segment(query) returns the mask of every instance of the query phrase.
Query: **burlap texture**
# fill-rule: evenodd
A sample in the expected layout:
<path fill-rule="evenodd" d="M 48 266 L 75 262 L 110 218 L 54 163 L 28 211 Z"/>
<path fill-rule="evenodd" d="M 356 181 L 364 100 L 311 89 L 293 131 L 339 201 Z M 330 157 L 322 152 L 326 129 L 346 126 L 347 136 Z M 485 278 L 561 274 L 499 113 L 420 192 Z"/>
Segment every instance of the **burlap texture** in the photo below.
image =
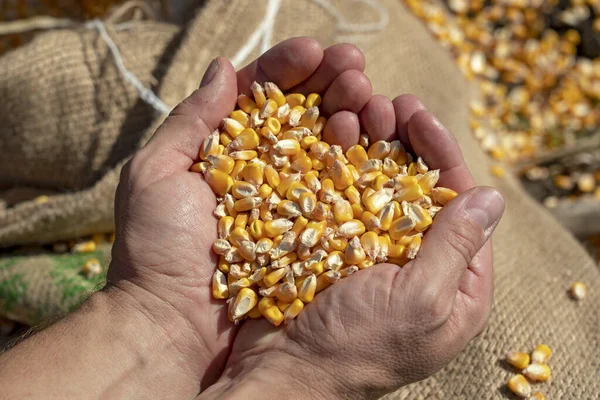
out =
<path fill-rule="evenodd" d="M 156 115 L 152 108 L 139 100 L 136 91 L 119 73 L 105 43 L 100 39 L 97 30 L 78 29 L 44 33 L 31 43 L 0 58 L 0 156 L 0 202 L 6 203 L 0 209 L 0 248 L 16 244 L 55 241 L 112 229 L 112 200 L 118 179 L 119 166 L 139 145 Z M 153 22 L 140 22 L 125 31 L 109 30 L 111 37 L 120 48 L 126 65 L 147 87 L 163 76 L 171 56 L 170 46 L 176 39 L 177 27 Z M 12 204 L 15 196 L 21 200 L 26 188 L 30 194 L 50 194 L 50 202 L 43 204 L 27 201 Z"/>
<path fill-rule="evenodd" d="M 550 362 L 553 372 L 552 382 L 538 386 L 549 398 L 597 399 L 600 392 L 599 368 L 594 353 L 600 341 L 600 276 L 596 267 L 576 241 L 541 208 L 523 192 L 517 181 L 510 177 L 501 180 L 490 177 L 488 162 L 469 132 L 467 107 L 472 91 L 455 66 L 449 54 L 439 46 L 422 25 L 396 0 L 379 1 L 384 4 L 390 17 L 390 22 L 384 31 L 353 36 L 352 40 L 364 51 L 367 61 L 367 74 L 371 77 L 375 91 L 392 97 L 402 93 L 413 93 L 419 96 L 430 110 L 457 136 L 466 158 L 479 184 L 493 185 L 502 191 L 506 199 L 506 213 L 494 237 L 495 251 L 496 289 L 495 306 L 486 332 L 470 344 L 466 351 L 446 368 L 428 379 L 405 388 L 387 398 L 394 399 L 485 399 L 506 398 L 504 386 L 511 373 L 499 361 L 509 349 L 531 350 L 537 343 L 545 342 L 556 351 Z M 212 0 L 208 2 L 190 25 L 183 41 L 160 87 L 159 96 L 169 104 L 175 104 L 195 89 L 208 63 L 217 55 L 232 57 L 258 25 L 264 13 L 265 1 L 257 2 Z M 296 35 L 315 36 L 326 46 L 338 40 L 334 18 L 312 2 L 307 1 L 285 1 L 278 16 L 274 34 L 274 42 Z M 377 19 L 377 14 L 367 6 L 351 1 L 339 0 L 332 2 L 350 22 L 360 22 Z M 587 298 L 579 304 L 569 300 L 565 292 L 573 280 L 585 281 L 590 289 Z M 5 219 L 0 219 L 0 241 L 7 236 Z M 50 234 L 36 238 L 52 238 Z"/>

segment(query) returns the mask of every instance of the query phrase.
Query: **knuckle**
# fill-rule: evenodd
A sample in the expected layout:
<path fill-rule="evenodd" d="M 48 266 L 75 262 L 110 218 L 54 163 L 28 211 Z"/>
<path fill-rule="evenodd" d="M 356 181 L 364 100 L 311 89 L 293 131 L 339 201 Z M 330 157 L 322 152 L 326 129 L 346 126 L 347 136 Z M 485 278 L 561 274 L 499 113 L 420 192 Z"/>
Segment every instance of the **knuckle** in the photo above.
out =
<path fill-rule="evenodd" d="M 476 233 L 479 228 L 474 225 L 471 221 L 464 219 L 456 219 L 448 228 L 444 240 L 447 243 L 445 247 L 463 260 L 468 265 L 477 252 L 479 247 L 478 243 L 479 239 Z"/>

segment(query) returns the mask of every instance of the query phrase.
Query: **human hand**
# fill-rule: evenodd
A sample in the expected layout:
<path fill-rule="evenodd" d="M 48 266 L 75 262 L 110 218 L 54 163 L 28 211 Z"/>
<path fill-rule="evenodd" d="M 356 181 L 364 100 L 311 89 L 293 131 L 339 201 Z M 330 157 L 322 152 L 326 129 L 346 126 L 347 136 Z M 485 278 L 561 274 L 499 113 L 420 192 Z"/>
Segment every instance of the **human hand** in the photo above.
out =
<path fill-rule="evenodd" d="M 412 382 L 426 378 L 447 364 L 463 350 L 469 341 L 484 330 L 492 306 L 493 294 L 492 250 L 490 238 L 504 210 L 504 201 L 498 192 L 490 188 L 476 187 L 454 138 L 414 96 L 399 96 L 392 102 L 381 96 L 375 96 L 360 106 L 360 122 L 373 141 L 400 139 L 404 145 L 422 157 L 431 169 L 441 169 L 439 185 L 451 188 L 461 193 L 436 216 L 435 222 L 425 236 L 418 257 L 401 268 L 390 264 L 381 264 L 355 273 L 318 294 L 288 326 L 276 328 L 264 320 L 246 320 L 237 336 L 226 369 L 219 381 L 199 398 L 246 397 L 291 398 L 370 398 L 384 394 Z M 343 138 L 346 148 L 356 143 L 356 137 L 337 133 L 325 140 L 338 141 Z"/>
<path fill-rule="evenodd" d="M 122 292 L 150 315 L 155 325 L 162 327 L 188 367 L 185 372 L 198 378 L 201 390 L 216 381 L 224 366 L 238 328 L 228 321 L 225 302 L 212 300 L 210 282 L 218 259 L 210 249 L 217 237 L 216 228 L 217 222 L 213 214 L 216 203 L 214 194 L 200 175 L 188 171 L 197 158 L 201 143 L 234 108 L 239 91 L 248 93 L 252 81 L 273 81 L 283 89 L 325 93 L 322 108 L 332 115 L 329 125 L 337 131 L 346 130 L 354 140 L 358 140 L 359 126 L 356 114 L 371 96 L 371 85 L 362 72 L 364 65 L 363 55 L 352 45 L 335 45 L 323 51 L 316 41 L 306 38 L 298 38 L 283 42 L 237 73 L 227 60 L 220 58 L 208 68 L 200 88 L 175 109 L 145 147 L 138 152 L 123 170 L 116 198 L 116 238 L 111 266 L 109 270 L 107 291 L 114 290 Z M 333 129 L 324 134 L 333 138 Z"/>

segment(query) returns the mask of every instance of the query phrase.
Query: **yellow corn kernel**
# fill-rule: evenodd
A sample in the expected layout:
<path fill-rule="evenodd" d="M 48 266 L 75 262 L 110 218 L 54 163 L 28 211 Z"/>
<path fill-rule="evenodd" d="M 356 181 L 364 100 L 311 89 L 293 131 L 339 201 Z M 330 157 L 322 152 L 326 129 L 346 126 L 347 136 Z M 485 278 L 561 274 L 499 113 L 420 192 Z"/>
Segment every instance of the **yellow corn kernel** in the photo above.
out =
<path fill-rule="evenodd" d="M 258 163 L 248 163 L 244 168 L 242 172 L 242 177 L 245 181 L 250 183 L 256 187 L 258 187 L 263 184 L 264 180 L 263 166 Z"/>
<path fill-rule="evenodd" d="M 287 199 L 292 200 L 290 201 L 298 202 L 300 198 L 301 195 L 305 193 L 312 193 L 303 183 L 299 182 L 293 182 L 286 191 L 285 195 Z"/>
<path fill-rule="evenodd" d="M 232 118 L 224 118 L 223 121 L 223 129 L 235 140 L 236 137 L 247 128 L 242 124 L 236 120 Z"/>
<path fill-rule="evenodd" d="M 426 230 L 433 222 L 432 218 L 426 210 L 417 204 L 411 203 L 413 204 L 408 204 L 408 210 L 410 215 L 415 222 L 415 226 L 414 228 L 416 232 L 422 232 Z"/>
<path fill-rule="evenodd" d="M 318 194 L 319 196 L 319 200 L 326 203 L 333 203 L 336 199 L 335 185 L 332 179 L 326 178 L 321 181 L 321 189 Z"/>
<path fill-rule="evenodd" d="M 398 156 L 395 160 L 398 165 L 405 165 L 408 163 L 409 159 L 409 155 L 404 148 L 401 148 L 399 152 L 398 151 Z"/>
<path fill-rule="evenodd" d="M 392 180 L 387 176 L 383 174 L 379 174 L 372 182 L 370 187 L 377 191 L 383 189 L 386 184 Z"/>
<path fill-rule="evenodd" d="M 385 205 L 390 203 L 392 201 L 394 189 L 389 189 L 382 189 L 372 193 L 365 198 L 363 198 L 363 203 L 367 210 L 374 214 L 378 213 L 383 209 Z"/>
<path fill-rule="evenodd" d="M 341 277 L 341 273 L 338 271 L 330 270 L 323 273 L 317 277 L 316 292 L 317 293 L 323 290 L 339 280 Z"/>
<path fill-rule="evenodd" d="M 217 151 L 216 155 L 223 155 L 225 151 L 225 146 L 221 144 L 220 144 L 217 149 Z"/>
<path fill-rule="evenodd" d="M 352 207 L 353 215 L 354 219 L 361 219 L 364 212 L 365 211 L 361 204 L 355 203 L 351 205 L 353 206 Z"/>
<path fill-rule="evenodd" d="M 274 244 L 272 240 L 263 236 L 265 235 L 264 228 L 264 224 L 263 227 L 263 231 L 261 234 L 262 238 L 257 241 L 256 246 L 256 250 L 257 254 L 263 254 L 267 253 L 272 249 Z"/>
<path fill-rule="evenodd" d="M 312 168 L 312 161 L 308 156 L 304 156 L 297 159 L 291 164 L 291 168 L 298 172 L 302 173 L 306 173 L 310 171 Z"/>
<path fill-rule="evenodd" d="M 372 260 L 370 259 L 366 259 L 357 264 L 357 267 L 360 269 L 365 269 L 370 267 L 374 265 L 376 263 Z"/>
<path fill-rule="evenodd" d="M 379 242 L 377 233 L 372 231 L 368 231 L 363 234 L 360 239 L 360 243 L 366 254 L 371 260 L 375 260 L 379 254 L 381 249 L 381 246 Z M 346 260 L 347 264 L 351 264 L 347 259 Z"/>
<path fill-rule="evenodd" d="M 377 257 L 377 262 L 382 262 L 386 260 L 388 256 L 389 252 L 389 248 L 391 245 L 391 240 L 388 234 L 384 234 L 386 235 L 382 235 L 378 236 L 378 240 L 380 245 L 380 251 L 378 256 Z"/>
<path fill-rule="evenodd" d="M 260 108 L 264 105 L 267 99 L 266 98 L 265 92 L 263 88 L 259 83 L 255 82 L 254 81 L 251 85 L 251 90 L 253 94 L 256 105 Z"/>
<path fill-rule="evenodd" d="M 368 187 L 364 189 L 362 194 L 361 195 L 361 200 L 363 204 L 364 204 L 367 198 L 376 192 L 375 190 L 369 187 Z"/>
<path fill-rule="evenodd" d="M 331 236 L 327 242 L 333 250 L 341 251 L 345 250 L 348 244 L 348 240 L 345 238 L 338 237 L 334 236 Z"/>
<path fill-rule="evenodd" d="M 383 162 L 382 171 L 388 178 L 392 178 L 399 173 L 400 169 L 398 165 L 393 159 L 389 158 L 385 158 Z"/>
<path fill-rule="evenodd" d="M 390 244 L 388 248 L 388 255 L 390 258 L 399 259 L 404 258 L 406 254 L 406 248 L 404 245 L 398 244 Z"/>
<path fill-rule="evenodd" d="M 393 221 L 388 231 L 393 240 L 399 240 L 410 232 L 415 226 L 415 222 L 411 218 L 407 216 L 402 217 L 397 219 Z"/>
<path fill-rule="evenodd" d="M 300 236 L 300 242 L 304 245 L 310 248 L 314 246 L 318 243 L 322 236 L 324 232 L 327 225 L 327 221 L 319 221 L 321 222 L 313 221 L 309 221 L 306 228 Z"/>
<path fill-rule="evenodd" d="M 237 103 L 239 108 L 245 112 L 245 113 L 250 114 L 253 109 L 257 108 L 257 104 L 248 96 L 243 94 L 239 96 L 238 95 Z"/>
<path fill-rule="evenodd" d="M 202 173 L 203 173 L 207 172 L 210 168 L 212 163 L 204 161 L 197 163 L 193 164 L 191 168 L 190 169 L 191 172 Z"/>
<path fill-rule="evenodd" d="M 344 190 L 353 184 L 354 180 L 352 174 L 348 168 L 339 160 L 335 160 L 332 167 L 332 180 L 336 189 L 340 190 Z"/>
<path fill-rule="evenodd" d="M 431 190 L 431 196 L 435 202 L 445 206 L 447 203 L 459 194 L 453 190 L 446 188 L 440 187 L 436 187 Z"/>
<path fill-rule="evenodd" d="M 315 293 L 316 289 L 317 279 L 315 274 L 310 274 L 298 284 L 298 298 L 305 303 L 311 302 L 314 298 Z"/>
<path fill-rule="evenodd" d="M 422 189 L 423 193 L 429 194 L 437 183 L 439 179 L 439 170 L 431 170 L 422 175 L 420 179 L 419 177 L 418 183 Z"/>
<path fill-rule="evenodd" d="M 581 282 L 574 282 L 571 286 L 569 292 L 569 293 L 572 298 L 576 300 L 580 300 L 584 298 L 587 292 L 587 288 L 585 284 Z"/>
<path fill-rule="evenodd" d="M 318 171 L 311 170 L 313 171 L 310 171 L 304 175 L 304 179 L 306 183 L 306 186 L 314 193 L 316 193 L 321 190 L 322 186 L 318 176 Z"/>
<path fill-rule="evenodd" d="M 312 133 L 319 141 L 321 138 L 321 134 L 323 131 L 326 125 L 326 120 L 324 117 L 320 116 L 317 120 L 312 129 Z"/>
<path fill-rule="evenodd" d="M 339 226 L 337 231 L 338 235 L 343 237 L 350 238 L 354 236 L 361 235 L 365 232 L 366 228 L 363 222 L 357 219 L 353 219 L 344 223 Z"/>
<path fill-rule="evenodd" d="M 526 399 L 528 400 L 546 400 L 546 397 L 540 392 L 536 392 L 531 395 L 531 396 Z"/>
<path fill-rule="evenodd" d="M 220 256 L 220 258 L 218 264 L 218 270 L 219 270 L 224 273 L 227 274 L 230 272 L 230 264 L 226 261 L 224 256 Z"/>
<path fill-rule="evenodd" d="M 279 326 L 284 320 L 284 315 L 276 305 L 270 307 L 264 311 L 263 316 L 270 322 L 275 326 Z"/>
<path fill-rule="evenodd" d="M 327 167 L 332 168 L 334 164 L 335 161 L 337 160 L 345 164 L 345 158 L 342 151 L 340 146 L 336 145 L 332 145 L 331 147 L 330 145 L 329 151 L 324 155 L 323 160 L 325 163 Z"/>
<path fill-rule="evenodd" d="M 264 87 L 266 92 L 267 98 L 268 98 L 275 101 L 278 107 L 279 107 L 283 106 L 286 102 L 286 98 L 280 89 L 275 83 L 271 82 L 265 82 Z"/>
<path fill-rule="evenodd" d="M 306 218 L 311 218 L 316 207 L 317 203 L 316 195 L 311 192 L 305 192 L 300 195 L 298 202 L 301 210 L 303 214 Z"/>
<path fill-rule="evenodd" d="M 345 222 L 350 221 L 353 217 L 353 213 L 351 203 L 346 200 L 340 200 L 335 203 L 333 209 L 335 222 L 339 224 Z"/>
<path fill-rule="evenodd" d="M 362 146 L 358 145 L 353 145 L 355 146 L 350 147 L 346 153 L 346 157 L 348 158 L 349 162 L 353 164 L 356 168 L 360 168 L 368 159 L 367 151 Z"/>
<path fill-rule="evenodd" d="M 230 174 L 229 174 L 232 179 L 236 180 L 240 179 L 240 174 L 247 164 L 246 161 L 242 160 L 236 160 L 233 168 Z"/>
<path fill-rule="evenodd" d="M 417 167 L 417 163 L 415 162 L 411 162 L 408 167 L 408 169 L 407 171 L 409 176 L 416 176 L 418 173 Z"/>
<path fill-rule="evenodd" d="M 237 247 L 241 246 L 242 242 L 245 241 L 250 240 L 250 236 L 248 232 L 244 229 L 239 227 L 234 227 L 234 228 L 231 232 L 228 238 L 229 242 L 234 246 Z"/>
<path fill-rule="evenodd" d="M 239 213 L 235 218 L 234 222 L 234 226 L 240 228 L 245 229 L 248 223 L 249 215 L 248 213 Z"/>
<path fill-rule="evenodd" d="M 231 173 L 236 162 L 230 157 L 226 155 L 210 155 L 206 158 L 208 158 L 209 162 L 216 168 L 227 174 Z"/>
<path fill-rule="evenodd" d="M 280 281 L 286 274 L 288 269 L 284 268 L 278 268 L 267 274 L 263 279 L 263 283 L 264 283 L 266 287 L 270 287 L 274 285 Z"/>
<path fill-rule="evenodd" d="M 233 150 L 251 150 L 256 149 L 259 144 L 260 139 L 259 136 L 254 129 L 250 128 L 246 128 L 235 137 L 229 146 Z"/>
<path fill-rule="evenodd" d="M 349 186 L 344 192 L 348 200 L 351 204 L 360 204 L 361 202 L 361 196 L 358 190 L 355 186 Z"/>
<path fill-rule="evenodd" d="M 260 118 L 261 118 L 265 119 L 274 115 L 278 108 L 278 106 L 277 102 L 271 99 L 268 99 L 263 105 L 260 110 L 260 115 L 259 113 Z"/>
<path fill-rule="evenodd" d="M 272 267 L 281 269 L 291 264 L 297 260 L 297 254 L 295 253 L 288 253 L 280 258 L 272 261 Z"/>
<path fill-rule="evenodd" d="M 367 152 L 369 159 L 375 159 L 382 160 L 391 152 L 391 147 L 390 143 L 386 141 L 381 140 L 372 144 L 369 148 Z"/>
<path fill-rule="evenodd" d="M 293 106 L 289 114 L 288 123 L 291 127 L 295 127 L 299 125 L 302 115 L 306 112 L 306 108 L 302 106 Z"/>
<path fill-rule="evenodd" d="M 320 95 L 316 93 L 312 93 L 307 96 L 304 106 L 307 108 L 316 107 L 320 105 L 322 100 Z"/>
<path fill-rule="evenodd" d="M 225 274 L 218 269 L 213 273 L 212 284 L 212 290 L 213 298 L 218 299 L 227 299 L 229 295 L 229 289 L 227 284 L 227 280 Z"/>
<path fill-rule="evenodd" d="M 400 141 L 399 140 L 395 140 L 391 142 L 390 143 L 390 151 L 386 158 L 388 158 L 396 164 L 395 160 L 397 159 L 400 154 L 401 150 L 402 152 L 403 147 Z M 385 160 L 384 158 L 384 162 L 385 164 Z"/>
<path fill-rule="evenodd" d="M 239 151 L 235 151 L 229 154 L 229 156 L 235 160 L 242 160 L 246 161 L 251 160 L 257 158 L 257 152 L 254 150 L 241 150 Z"/>
<path fill-rule="evenodd" d="M 310 265 L 310 267 L 306 267 L 307 270 L 311 272 L 316 276 L 318 276 L 322 274 L 325 270 L 324 261 L 320 261 L 322 262 L 315 263 Z"/>
<path fill-rule="evenodd" d="M 215 130 L 205 138 L 201 147 L 199 154 L 199 158 L 202 160 L 207 160 L 209 155 L 216 155 L 218 150 L 219 142 L 219 131 Z"/>
<path fill-rule="evenodd" d="M 312 132 L 312 130 L 319 116 L 319 109 L 316 107 L 311 107 L 306 110 L 306 111 L 301 117 L 299 126 L 304 127 L 308 129 Z"/>
<path fill-rule="evenodd" d="M 506 171 L 503 166 L 497 165 L 495 165 L 490 168 L 490 172 L 495 176 L 501 178 L 505 176 L 506 175 Z"/>
<path fill-rule="evenodd" d="M 248 127 L 250 123 L 250 115 L 244 111 L 242 110 L 236 110 L 232 112 L 231 112 L 229 116 L 230 118 L 235 120 L 239 122 L 241 124 L 246 127 Z M 226 146 L 227 144 L 221 143 Z"/>
<path fill-rule="evenodd" d="M 277 213 L 282 216 L 291 218 L 296 217 L 302 214 L 302 211 L 299 204 L 293 201 L 289 200 L 282 200 L 277 206 Z"/>
<path fill-rule="evenodd" d="M 267 118 L 264 124 L 264 128 L 265 126 L 269 131 L 275 135 L 279 134 L 281 130 L 281 125 L 280 121 L 275 118 L 271 117 Z"/>
<path fill-rule="evenodd" d="M 372 213 L 368 211 L 364 211 L 362 214 L 360 219 L 363 223 L 366 229 L 365 230 L 378 232 L 381 227 L 381 222 L 377 216 L 376 216 Z"/>
<path fill-rule="evenodd" d="M 367 255 L 362 246 L 359 238 L 356 236 L 350 240 L 346 249 L 344 257 L 346 263 L 350 265 L 358 264 L 359 263 L 366 259 Z"/>
<path fill-rule="evenodd" d="M 82 268 L 82 273 L 87 279 L 91 279 L 96 277 L 100 275 L 102 272 L 102 267 L 99 260 L 95 258 L 94 258 L 85 262 Z"/>
<path fill-rule="evenodd" d="M 396 202 L 392 202 L 392 203 L 388 203 L 381 209 L 377 215 L 380 223 L 380 229 L 387 231 L 390 227 L 392 223 L 395 218 L 395 205 L 394 203 L 399 204 Z"/>
<path fill-rule="evenodd" d="M 283 314 L 291 304 L 292 303 L 286 302 L 284 302 L 280 300 L 277 300 L 276 304 L 279 309 Z"/>
<path fill-rule="evenodd" d="M 287 324 L 293 319 L 297 317 L 304 307 L 304 303 L 299 299 L 295 299 L 286 309 L 284 312 L 284 320 L 285 324 Z"/>
<path fill-rule="evenodd" d="M 225 239 L 228 237 L 232 230 L 234 226 L 234 217 L 230 216 L 225 216 L 221 218 L 220 219 L 217 226 L 218 238 L 221 239 Z"/>
<path fill-rule="evenodd" d="M 550 347 L 544 344 L 539 344 L 534 350 L 531 355 L 531 362 L 534 363 L 546 363 L 550 357 L 552 353 Z"/>
<path fill-rule="evenodd" d="M 257 208 L 261 205 L 263 200 L 259 197 L 248 197 L 235 201 L 235 210 L 238 212 L 250 211 L 251 210 Z"/>
<path fill-rule="evenodd" d="M 273 238 L 279 235 L 283 234 L 291 229 L 293 225 L 293 222 L 287 219 L 283 218 L 278 218 L 280 219 L 272 220 L 273 219 L 266 221 L 264 229 L 267 236 Z"/>
<path fill-rule="evenodd" d="M 271 297 L 263 297 L 258 303 L 258 308 L 260 312 L 264 315 L 266 311 L 267 310 L 272 307 L 277 307 L 277 304 L 275 299 Z"/>
<path fill-rule="evenodd" d="M 411 240 L 406 249 L 406 257 L 411 260 L 415 258 L 420 248 L 422 242 L 422 238 L 418 235 L 414 235 Z"/>
<path fill-rule="evenodd" d="M 524 369 L 528 366 L 530 362 L 530 358 L 529 354 L 521 352 L 515 351 L 508 351 L 506 358 L 507 363 L 515 367 L 520 371 Z"/>
<path fill-rule="evenodd" d="M 394 200 L 399 201 L 397 202 L 407 201 L 409 202 L 414 201 L 423 196 L 423 192 L 421 188 L 422 187 L 417 184 L 408 186 L 401 189 L 394 194 Z"/>
<path fill-rule="evenodd" d="M 284 282 L 278 286 L 274 293 L 277 299 L 283 302 L 290 303 L 297 298 L 297 289 L 294 283 L 288 282 Z"/>
<path fill-rule="evenodd" d="M 528 379 L 532 381 L 546 381 L 550 379 L 551 373 L 549 366 L 545 364 L 541 363 L 533 363 L 526 367 L 522 372 L 524 376 Z"/>
<path fill-rule="evenodd" d="M 283 155 L 295 155 L 300 149 L 300 144 L 297 140 L 291 139 L 284 139 L 277 142 L 273 147 L 276 150 Z"/>
<path fill-rule="evenodd" d="M 241 199 L 249 197 L 254 197 L 258 195 L 258 191 L 254 185 L 248 182 L 236 181 L 232 186 L 231 190 L 231 194 L 237 199 Z"/>
<path fill-rule="evenodd" d="M 317 142 L 311 145 L 310 149 L 309 156 L 315 156 L 313 157 L 319 160 L 322 160 L 329 151 L 331 147 L 328 143 L 321 141 L 317 141 Z"/>
<path fill-rule="evenodd" d="M 304 101 L 305 103 L 306 98 L 305 96 L 299 93 L 292 93 L 294 94 L 289 94 L 285 96 L 286 101 L 289 105 L 292 108 L 298 106 L 304 106 Z"/>
<path fill-rule="evenodd" d="M 264 174 L 266 178 L 269 185 L 273 188 L 277 188 L 281 182 L 279 174 L 271 165 L 267 165 L 264 169 Z"/>
<path fill-rule="evenodd" d="M 311 145 L 319 141 L 318 140 L 315 136 L 307 136 L 305 137 L 300 140 L 301 148 L 305 150 L 309 150 Z M 312 163 L 312 158 L 311 161 Z"/>
<path fill-rule="evenodd" d="M 530 396 L 531 392 L 531 386 L 522 374 L 517 374 L 510 379 L 507 386 L 508 386 L 509 390 L 517 396 L 522 398 L 526 398 Z"/>
<path fill-rule="evenodd" d="M 205 177 L 206 181 L 209 185 L 213 191 L 215 193 L 220 196 L 225 196 L 229 191 L 233 185 L 233 181 L 231 177 L 227 174 L 220 170 L 216 169 L 212 169 L 207 172 Z"/>
<path fill-rule="evenodd" d="M 313 213 L 313 217 L 318 221 L 325 221 L 329 218 L 331 211 L 331 206 L 322 202 L 317 202 L 315 209 Z"/>
<path fill-rule="evenodd" d="M 237 295 L 233 303 L 232 308 L 232 317 L 234 321 L 241 319 L 245 315 L 252 309 L 257 305 L 258 299 L 256 292 L 249 288 L 242 288 Z"/>
<path fill-rule="evenodd" d="M 247 313 L 247 316 L 252 319 L 256 319 L 261 317 L 262 315 L 262 314 L 259 309 L 258 306 L 255 306 L 254 308 Z"/>
<path fill-rule="evenodd" d="M 261 220 L 256 220 L 251 222 L 249 227 L 248 230 L 251 236 L 256 240 L 258 240 L 265 237 L 264 226 L 265 223 Z M 240 213 L 238 216 L 241 215 Z"/>
<path fill-rule="evenodd" d="M 273 192 L 273 188 L 266 183 L 261 185 L 258 191 L 258 196 L 264 200 L 265 199 L 269 197 Z"/>

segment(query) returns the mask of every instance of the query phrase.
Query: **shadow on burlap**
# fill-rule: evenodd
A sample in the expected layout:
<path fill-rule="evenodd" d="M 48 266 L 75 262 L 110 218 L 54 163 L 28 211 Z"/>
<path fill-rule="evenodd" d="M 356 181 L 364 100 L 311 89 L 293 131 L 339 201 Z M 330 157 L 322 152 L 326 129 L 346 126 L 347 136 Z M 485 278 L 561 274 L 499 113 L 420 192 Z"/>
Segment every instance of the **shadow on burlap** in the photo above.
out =
<path fill-rule="evenodd" d="M 600 343 L 600 276 L 597 268 L 578 243 L 524 192 L 514 178 L 496 179 L 490 176 L 488 162 L 472 137 L 468 125 L 468 104 L 473 92 L 454 65 L 450 55 L 435 42 L 426 29 L 395 0 L 384 0 L 391 21 L 383 31 L 345 37 L 364 50 L 375 92 L 392 97 L 402 93 L 415 93 L 456 136 L 478 183 L 497 187 L 505 195 L 507 206 L 505 216 L 495 235 L 495 306 L 486 332 L 478 338 L 450 365 L 430 378 L 389 395 L 389 399 L 492 399 L 505 397 L 502 387 L 511 374 L 498 362 L 509 349 L 530 350 L 539 343 L 548 343 L 555 351 L 550 363 L 553 371 L 552 381 L 539 387 L 549 398 L 596 399 L 600 390 L 598 365 L 593 353 Z M 48 241 L 112 228 L 112 199 L 120 166 L 133 150 L 147 139 L 159 122 L 145 106 L 140 106 L 131 87 L 117 77 L 111 60 L 95 32 L 59 32 L 45 35 L 26 49 L 0 61 L 0 95 L 10 100 L 0 105 L 0 126 L 11 133 L 0 136 L 0 147 L 11 159 L 0 159 L 1 184 L 62 192 L 43 205 L 24 202 L 0 212 L 0 243 L 6 245 L 32 241 Z M 158 88 L 158 95 L 169 105 L 175 105 L 195 89 L 211 59 L 218 55 L 232 57 L 259 24 L 266 2 L 214 1 L 208 2 L 186 29 L 181 46 L 167 64 L 168 68 Z M 176 34 L 175 28 L 157 24 L 146 24 L 117 36 L 128 66 L 149 85 L 151 70 L 162 70 L 159 61 Z M 296 35 L 315 36 L 326 46 L 339 40 L 335 19 L 310 1 L 286 2 L 280 11 L 274 33 L 274 42 Z M 8 60 L 29 72 L 27 58 L 31 64 L 58 65 L 86 64 L 85 72 L 70 74 L 51 69 L 50 77 L 39 84 L 53 84 L 51 88 L 31 84 L 37 80 L 7 81 Z M 338 0 L 334 2 L 351 23 L 377 20 L 378 14 L 363 4 Z M 566 290 L 573 280 L 585 281 L 590 288 L 588 296 L 581 304 L 567 299 Z M 62 57 L 56 47 L 42 58 L 34 46 L 43 47 L 51 44 L 73 50 L 72 56 Z M 87 85 L 76 86 L 75 79 L 87 81 Z M 45 57 L 56 57 L 52 64 L 45 61 Z M 22 115 L 7 117 L 10 112 Z"/>

